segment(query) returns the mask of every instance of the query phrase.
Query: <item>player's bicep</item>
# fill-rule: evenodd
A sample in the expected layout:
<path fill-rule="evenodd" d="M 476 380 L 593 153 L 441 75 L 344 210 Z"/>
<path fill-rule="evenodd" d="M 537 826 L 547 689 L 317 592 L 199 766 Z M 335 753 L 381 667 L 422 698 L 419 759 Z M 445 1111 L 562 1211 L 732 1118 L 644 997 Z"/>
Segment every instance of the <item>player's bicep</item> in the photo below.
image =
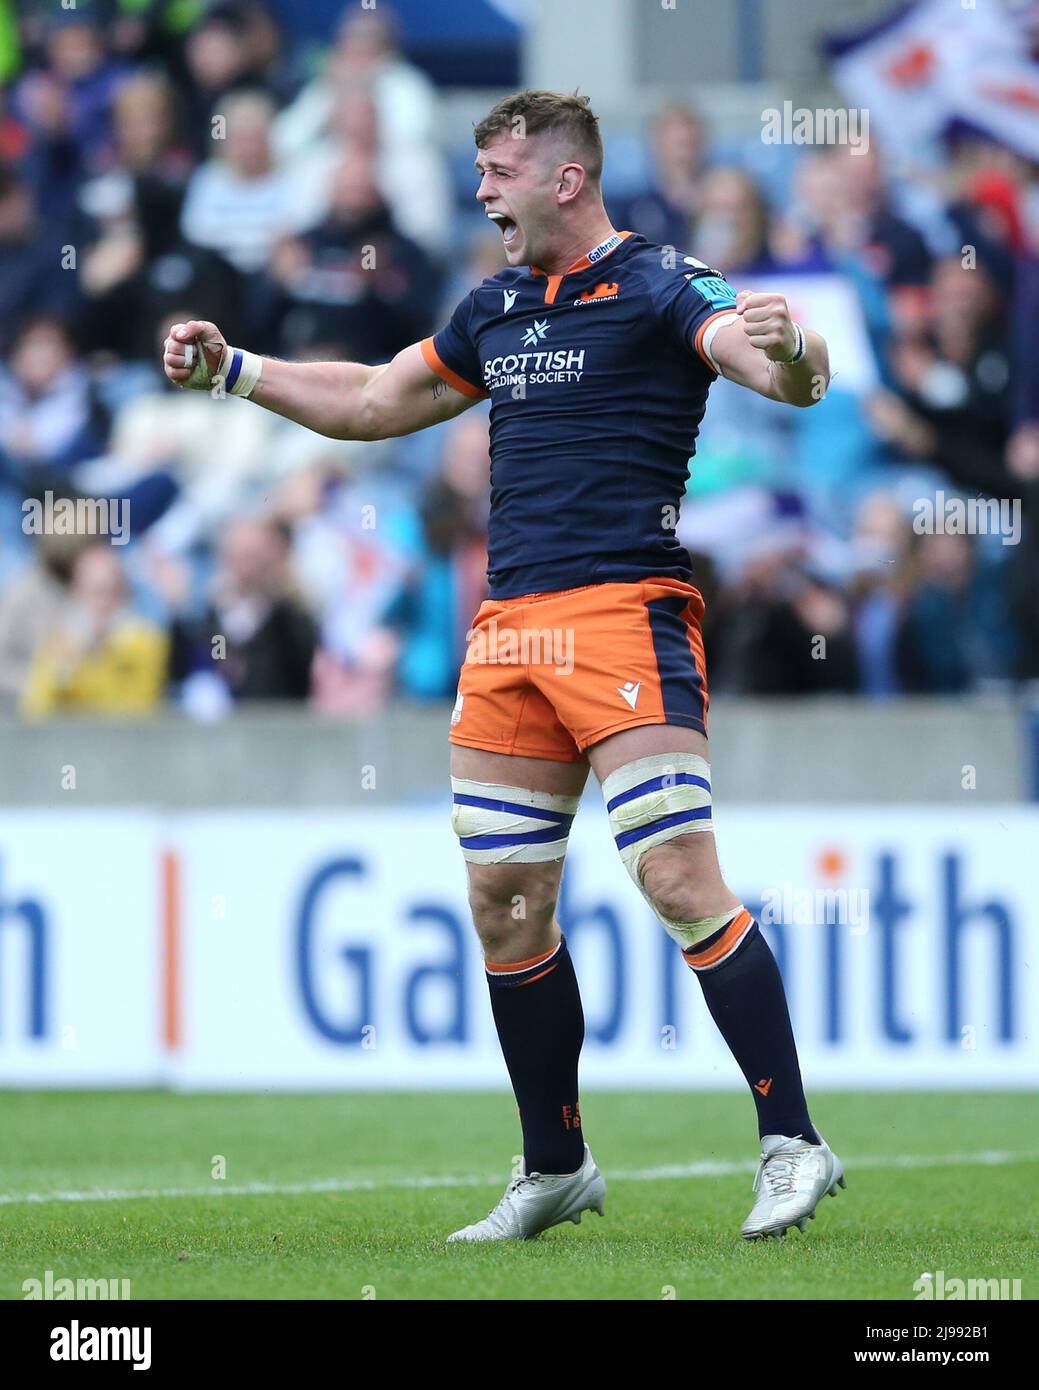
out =
<path fill-rule="evenodd" d="M 455 417 L 484 397 L 482 393 L 472 390 L 468 392 L 452 384 L 428 362 L 423 344 L 415 343 L 402 350 L 389 362 L 375 369 L 365 388 L 365 413 L 371 437 L 384 438 L 405 435 Z"/>
<path fill-rule="evenodd" d="M 754 346 L 745 332 L 742 319 L 734 318 L 719 325 L 711 338 L 709 349 L 715 368 L 730 381 L 749 388 L 765 396 L 771 397 L 773 389 L 768 360 L 764 353 Z"/>

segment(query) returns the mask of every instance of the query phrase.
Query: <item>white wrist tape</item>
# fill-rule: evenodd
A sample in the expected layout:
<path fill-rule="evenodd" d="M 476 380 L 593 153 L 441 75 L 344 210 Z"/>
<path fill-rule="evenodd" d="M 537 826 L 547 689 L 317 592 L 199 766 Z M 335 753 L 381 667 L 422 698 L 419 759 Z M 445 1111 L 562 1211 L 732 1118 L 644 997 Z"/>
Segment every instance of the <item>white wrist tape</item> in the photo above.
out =
<path fill-rule="evenodd" d="M 793 325 L 797 334 L 797 347 L 792 357 L 785 360 L 777 361 L 776 365 L 785 366 L 793 365 L 797 363 L 804 357 L 806 350 L 806 341 L 804 333 L 800 325 L 796 321 Z"/>
<path fill-rule="evenodd" d="M 211 380 L 222 379 L 225 392 L 237 396 L 249 397 L 260 378 L 262 370 L 262 358 L 258 355 L 226 344 L 216 372 Z M 186 367 L 195 366 L 196 376 L 188 384 L 204 390 L 212 385 L 204 366 L 204 359 L 201 352 L 196 366 L 194 344 L 187 344 L 184 348 Z"/>
<path fill-rule="evenodd" d="M 262 359 L 259 355 L 237 348 L 226 346 L 217 373 L 224 378 L 225 388 L 229 394 L 246 397 L 250 396 L 260 378 L 262 370 Z"/>

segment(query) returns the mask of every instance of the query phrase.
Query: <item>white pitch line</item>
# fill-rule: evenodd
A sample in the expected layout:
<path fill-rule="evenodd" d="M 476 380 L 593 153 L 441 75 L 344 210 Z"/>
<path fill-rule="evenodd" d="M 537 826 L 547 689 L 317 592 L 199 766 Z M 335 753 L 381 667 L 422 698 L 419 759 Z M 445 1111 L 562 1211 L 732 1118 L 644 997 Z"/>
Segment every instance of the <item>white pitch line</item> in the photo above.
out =
<path fill-rule="evenodd" d="M 367 1192 L 371 1191 L 495 1187 L 501 1184 L 502 1174 L 489 1177 L 471 1175 L 419 1176 L 378 1179 L 366 1178 L 329 1179 L 297 1184 L 257 1183 L 226 1185 L 216 1182 L 205 1188 L 106 1189 L 0 1194 L 0 1206 L 55 1203 L 77 1203 L 189 1198 Z M 992 1150 L 969 1153 L 930 1155 L 863 1156 L 845 1163 L 852 1176 L 858 1170 L 893 1168 L 903 1169 L 960 1166 L 1003 1166 L 1014 1163 L 1039 1161 L 1039 1151 L 1018 1152 Z M 735 1176 L 756 1171 L 756 1159 L 730 1161 L 712 1160 L 634 1170 L 615 1170 L 606 1174 L 611 1181 L 652 1182 L 669 1180 Z"/>

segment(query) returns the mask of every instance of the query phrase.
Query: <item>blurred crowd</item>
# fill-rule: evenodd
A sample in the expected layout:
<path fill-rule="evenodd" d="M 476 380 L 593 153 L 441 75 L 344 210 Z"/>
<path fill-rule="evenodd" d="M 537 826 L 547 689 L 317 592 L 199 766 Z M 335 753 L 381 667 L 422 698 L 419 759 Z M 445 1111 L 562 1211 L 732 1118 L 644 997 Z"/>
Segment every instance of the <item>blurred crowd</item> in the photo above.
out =
<path fill-rule="evenodd" d="M 25 4 L 0 35 L 0 702 L 33 718 L 61 711 L 143 713 L 169 701 L 204 719 L 262 699 L 305 701 L 328 713 L 361 718 L 398 694 L 421 701 L 452 696 L 469 621 L 483 595 L 489 482 L 487 407 L 414 438 L 363 445 L 326 440 L 249 404 L 177 391 L 160 372 L 160 346 L 171 322 L 198 316 L 217 321 L 229 340 L 278 356 L 379 361 L 440 326 L 464 291 L 502 266 L 499 238 L 472 210 L 471 150 L 443 145 L 442 93 L 410 62 L 388 10 L 351 7 L 327 49 L 305 51 L 260 0 L 81 0 L 73 7 Z M 785 185 L 763 174 L 760 138 L 721 148 L 704 113 L 674 104 L 639 131 L 616 132 L 621 176 L 610 182 L 612 132 L 607 126 L 607 202 L 614 224 L 699 256 L 744 289 L 837 282 L 861 331 L 860 379 L 835 379 L 824 409 L 796 412 L 715 383 L 679 528 L 708 605 L 707 649 L 712 689 L 764 695 L 951 693 L 1039 679 L 1039 370 L 1023 336 L 1039 305 L 1039 179 L 1030 162 L 976 137 L 952 147 L 924 190 L 905 197 L 883 150 L 788 149 Z M 132 520 L 127 545 L 80 533 L 26 534 L 24 502 L 48 497 L 125 500 Z M 919 498 L 1005 499 L 1017 539 L 916 523 Z"/>

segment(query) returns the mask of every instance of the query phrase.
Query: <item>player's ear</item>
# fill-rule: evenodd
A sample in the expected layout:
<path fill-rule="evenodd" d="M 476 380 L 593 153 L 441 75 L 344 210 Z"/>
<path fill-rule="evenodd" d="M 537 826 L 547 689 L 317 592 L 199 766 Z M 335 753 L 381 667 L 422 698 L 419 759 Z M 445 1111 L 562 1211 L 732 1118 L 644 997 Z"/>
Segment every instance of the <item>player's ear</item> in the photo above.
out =
<path fill-rule="evenodd" d="M 557 196 L 561 202 L 572 200 L 580 191 L 585 181 L 585 170 L 578 164 L 565 164 L 558 170 L 557 189 Z"/>

